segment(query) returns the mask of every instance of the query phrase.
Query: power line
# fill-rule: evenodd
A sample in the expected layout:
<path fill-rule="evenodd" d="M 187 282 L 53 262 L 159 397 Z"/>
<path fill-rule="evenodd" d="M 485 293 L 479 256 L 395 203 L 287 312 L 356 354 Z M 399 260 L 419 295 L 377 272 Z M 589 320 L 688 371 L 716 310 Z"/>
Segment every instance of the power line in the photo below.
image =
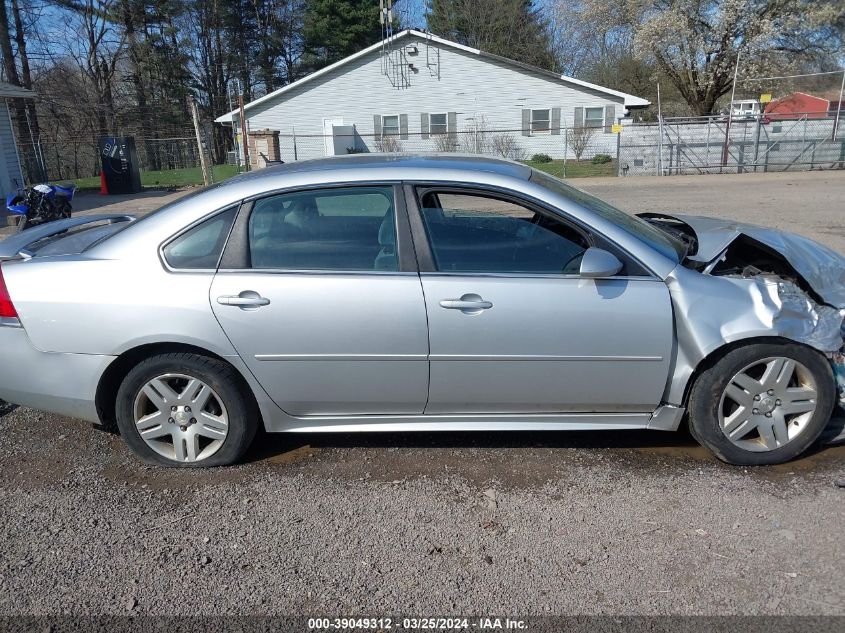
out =
<path fill-rule="evenodd" d="M 758 81 L 782 79 L 786 79 L 808 77 L 826 75 L 836 75 L 845 72 L 845 69 L 839 69 L 841 70 L 812 73 L 783 76 L 762 77 L 756 78 L 749 78 L 741 79 L 740 82 L 753 81 Z"/>

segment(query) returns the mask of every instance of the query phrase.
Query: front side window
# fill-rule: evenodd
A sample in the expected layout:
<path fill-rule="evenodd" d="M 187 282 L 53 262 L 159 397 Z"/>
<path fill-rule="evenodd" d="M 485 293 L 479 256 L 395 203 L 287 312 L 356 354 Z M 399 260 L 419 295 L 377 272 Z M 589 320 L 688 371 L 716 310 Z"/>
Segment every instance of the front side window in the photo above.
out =
<path fill-rule="evenodd" d="M 232 207 L 202 222 L 184 233 L 173 240 L 163 248 L 163 254 L 166 261 L 171 268 L 178 269 L 216 269 L 225 243 L 237 212 L 237 207 Z"/>
<path fill-rule="evenodd" d="M 400 132 L 399 115 L 387 115 L 382 117 L 382 129 L 381 131 L 382 135 L 399 135 Z"/>
<path fill-rule="evenodd" d="M 531 110 L 531 133 L 550 133 L 550 109 Z"/>
<path fill-rule="evenodd" d="M 447 114 L 444 113 L 440 114 L 430 114 L 429 122 L 430 132 L 433 135 L 444 135 L 448 133 Z"/>
<path fill-rule="evenodd" d="M 443 191 L 423 191 L 420 200 L 420 208 L 438 272 L 493 273 L 578 274 L 582 255 L 589 246 L 586 237 L 569 224 L 516 203 L 484 194 Z"/>
<path fill-rule="evenodd" d="M 263 269 L 362 271 L 398 271 L 393 189 L 386 187 L 356 187 L 285 193 L 262 199 L 255 203 L 250 217 L 248 233 L 251 268 Z"/>
<path fill-rule="evenodd" d="M 585 109 L 585 127 L 603 127 L 604 123 L 604 108 L 600 107 L 590 107 Z"/>

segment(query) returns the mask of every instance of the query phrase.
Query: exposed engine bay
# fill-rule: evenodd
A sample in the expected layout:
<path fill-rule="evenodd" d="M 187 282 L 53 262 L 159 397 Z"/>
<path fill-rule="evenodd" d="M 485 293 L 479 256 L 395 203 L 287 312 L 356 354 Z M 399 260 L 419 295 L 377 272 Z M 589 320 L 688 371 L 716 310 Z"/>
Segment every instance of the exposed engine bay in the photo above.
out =
<path fill-rule="evenodd" d="M 806 344 L 824 353 L 830 361 L 837 381 L 840 407 L 845 408 L 845 258 L 831 250 L 804 237 L 776 230 L 711 218 L 653 213 L 645 213 L 638 216 L 685 244 L 687 252 L 682 266 L 703 274 L 744 281 L 753 286 L 750 290 L 755 300 L 755 312 L 762 324 L 770 323 L 772 333 Z"/>

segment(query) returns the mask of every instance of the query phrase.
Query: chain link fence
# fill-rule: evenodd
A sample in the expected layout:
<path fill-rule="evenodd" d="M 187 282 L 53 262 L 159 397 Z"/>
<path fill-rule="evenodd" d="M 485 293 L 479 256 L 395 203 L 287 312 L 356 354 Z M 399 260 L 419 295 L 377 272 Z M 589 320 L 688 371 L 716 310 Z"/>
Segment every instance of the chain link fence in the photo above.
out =
<path fill-rule="evenodd" d="M 362 133 L 353 125 L 336 126 L 332 135 L 279 134 L 279 156 L 269 158 L 288 162 L 335 155 L 382 152 L 475 154 L 519 161 L 562 178 L 586 176 L 623 176 L 761 172 L 844 168 L 845 164 L 845 116 L 838 126 L 835 116 L 801 115 L 779 118 L 764 114 L 738 117 L 729 122 L 725 116 L 696 118 L 666 118 L 659 122 L 624 122 L 617 134 L 606 127 L 565 127 L 532 131 L 487 125 L 445 133 L 411 133 L 380 134 Z M 51 181 L 74 181 L 93 187 L 99 177 L 100 161 L 96 140 L 76 140 L 46 143 L 19 142 L 19 154 L 29 182 L 37 181 L 41 172 Z M 144 184 L 161 185 L 201 184 L 200 157 L 193 129 L 153 138 L 135 138 Z M 212 170 L 216 182 L 238 172 L 239 149 L 232 147 Z M 211 134 L 206 126 L 203 131 L 206 149 Z"/>
<path fill-rule="evenodd" d="M 360 133 L 354 126 L 341 126 L 331 135 L 279 135 L 280 160 L 287 162 L 336 155 L 389 152 L 410 153 L 442 153 L 469 154 L 502 158 L 522 162 L 561 177 L 570 177 L 574 175 L 617 175 L 616 160 L 618 148 L 618 135 L 604 131 L 604 127 L 590 128 L 559 128 L 525 135 L 521 129 L 478 128 L 440 134 L 410 133 L 377 135 Z"/>
<path fill-rule="evenodd" d="M 26 167 L 27 174 L 37 172 L 36 166 L 42 161 L 45 170 L 51 180 L 72 180 L 97 176 L 101 166 L 99 151 L 96 140 L 86 141 L 61 142 L 63 143 L 19 143 L 19 150 L 22 164 Z M 195 136 L 187 137 L 158 138 L 135 140 L 141 170 L 152 171 L 192 168 L 201 165 Z"/>
<path fill-rule="evenodd" d="M 571 127 L 527 133 L 520 129 L 478 128 L 443 134 L 408 133 L 384 135 L 362 134 L 353 126 L 340 126 L 333 135 L 279 135 L 280 159 L 285 162 L 334 155 L 369 152 L 448 153 L 476 154 L 519 161 L 561 177 L 600 175 L 610 176 L 661 175 L 790 171 L 822 169 L 839 169 L 845 167 L 845 136 L 835 116 L 799 114 L 787 117 L 765 115 L 736 117 L 729 121 L 726 116 L 691 118 L 665 118 L 659 122 L 625 122 L 618 133 L 609 132 L 605 127 Z"/>
<path fill-rule="evenodd" d="M 97 138 L 78 138 L 74 139 L 43 139 L 39 141 L 26 140 L 18 142 L 18 153 L 27 182 L 31 184 L 47 180 L 55 182 L 74 181 L 93 186 L 93 182 L 99 178 L 101 163 Z M 195 179 L 192 175 L 195 170 L 199 177 L 198 183 L 202 183 L 200 154 L 194 129 L 186 130 L 169 130 L 163 134 L 148 138 L 139 135 L 123 134 L 112 134 L 104 136 L 134 136 L 141 177 L 147 176 L 148 184 L 167 184 L 175 179 L 175 184 L 192 184 Z M 211 164 L 208 127 L 202 130 L 204 150 Z M 225 175 L 231 175 L 230 170 L 222 170 Z M 191 172 L 187 174 L 178 174 L 174 172 Z M 226 153 L 220 162 L 225 163 Z"/>
<path fill-rule="evenodd" d="M 845 134 L 835 115 L 821 117 L 817 114 L 770 115 L 746 115 L 728 120 L 727 116 L 694 118 L 667 118 L 660 122 L 625 125 L 620 136 L 618 159 L 620 175 L 657 175 L 791 171 L 823 169 L 840 169 L 845 167 Z"/>

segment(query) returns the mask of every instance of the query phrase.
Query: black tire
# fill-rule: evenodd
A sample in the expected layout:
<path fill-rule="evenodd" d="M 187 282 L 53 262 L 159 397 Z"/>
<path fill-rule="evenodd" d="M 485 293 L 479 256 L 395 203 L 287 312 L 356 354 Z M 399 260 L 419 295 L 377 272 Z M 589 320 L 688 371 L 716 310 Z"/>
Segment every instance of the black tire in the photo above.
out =
<path fill-rule="evenodd" d="M 749 466 L 779 464 L 794 459 L 806 451 L 815 441 L 829 422 L 836 399 L 836 390 L 831 365 L 823 355 L 812 349 L 796 343 L 756 343 L 731 350 L 703 371 L 697 378 L 691 390 L 688 405 L 688 415 L 690 432 L 697 441 L 711 451 L 721 460 L 731 464 Z M 816 385 L 816 408 L 799 435 L 781 447 L 763 452 L 756 452 L 744 449 L 731 442 L 719 426 L 719 409 L 724 392 L 736 374 L 753 363 L 771 357 L 783 357 L 798 361 L 809 371 Z"/>
<path fill-rule="evenodd" d="M 133 452 L 148 464 L 172 467 L 208 467 L 230 465 L 240 461 L 252 442 L 259 424 L 260 414 L 248 386 L 239 374 L 229 365 L 217 359 L 190 353 L 166 353 L 145 359 L 129 372 L 118 389 L 116 404 L 117 424 L 122 436 Z M 223 402 L 229 418 L 228 433 L 219 449 L 209 457 L 191 462 L 183 462 L 160 455 L 143 440 L 135 424 L 133 411 L 136 398 L 141 390 L 150 380 L 165 374 L 183 374 L 197 378 L 213 389 Z"/>

